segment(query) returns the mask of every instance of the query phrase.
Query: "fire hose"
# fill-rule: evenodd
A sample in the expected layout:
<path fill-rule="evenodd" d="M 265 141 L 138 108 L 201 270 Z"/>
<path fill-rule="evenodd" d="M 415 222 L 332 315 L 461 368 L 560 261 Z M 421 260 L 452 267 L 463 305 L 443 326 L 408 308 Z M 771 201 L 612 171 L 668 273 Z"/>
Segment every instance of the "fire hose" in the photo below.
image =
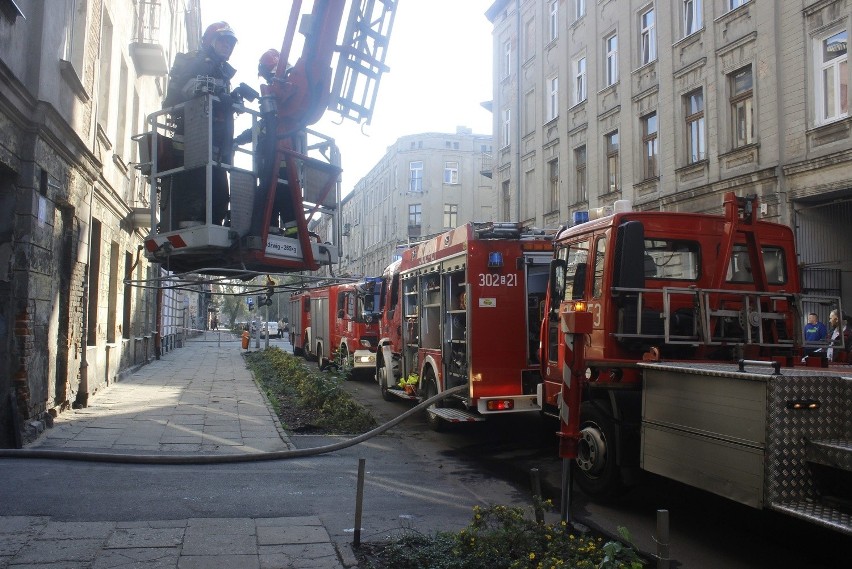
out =
<path fill-rule="evenodd" d="M 447 390 L 427 399 L 391 420 L 367 432 L 350 439 L 333 444 L 317 447 L 234 455 L 189 455 L 185 454 L 167 455 L 134 454 L 36 449 L 0 449 L 0 458 L 18 458 L 61 460 L 108 463 L 156 465 L 170 464 L 175 465 L 210 465 L 281 460 L 321 455 L 341 450 L 359 444 L 384 432 L 433 404 L 468 388 L 466 384 Z"/>

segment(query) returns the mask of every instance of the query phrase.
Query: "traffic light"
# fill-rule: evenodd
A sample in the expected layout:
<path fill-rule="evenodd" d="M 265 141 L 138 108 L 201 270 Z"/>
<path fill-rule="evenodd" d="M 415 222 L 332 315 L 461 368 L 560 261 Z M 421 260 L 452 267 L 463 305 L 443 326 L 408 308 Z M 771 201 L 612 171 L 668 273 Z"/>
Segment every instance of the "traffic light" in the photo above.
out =
<path fill-rule="evenodd" d="M 272 302 L 272 297 L 275 292 L 275 281 L 269 277 L 267 277 L 266 288 L 266 293 L 265 306 L 271 306 Z"/>

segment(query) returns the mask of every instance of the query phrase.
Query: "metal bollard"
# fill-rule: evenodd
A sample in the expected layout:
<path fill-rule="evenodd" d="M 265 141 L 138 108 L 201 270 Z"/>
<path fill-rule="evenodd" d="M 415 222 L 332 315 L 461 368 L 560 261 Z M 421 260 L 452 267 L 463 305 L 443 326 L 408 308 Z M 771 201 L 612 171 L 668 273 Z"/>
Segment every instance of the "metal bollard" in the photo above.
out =
<path fill-rule="evenodd" d="M 360 546 L 362 509 L 363 501 L 365 459 L 360 457 L 358 465 L 355 518 L 353 545 L 356 547 Z"/>
<path fill-rule="evenodd" d="M 530 471 L 530 478 L 531 486 L 534 502 L 534 511 L 536 522 L 540 524 L 544 522 L 544 513 L 542 505 L 541 486 L 540 473 L 538 468 L 532 468 Z"/>
<path fill-rule="evenodd" d="M 656 555 L 657 559 L 657 569 L 668 569 L 670 565 L 670 561 L 669 542 L 670 538 L 669 525 L 669 514 L 668 510 L 657 510 L 656 525 L 656 536 L 655 541 L 657 545 Z"/>

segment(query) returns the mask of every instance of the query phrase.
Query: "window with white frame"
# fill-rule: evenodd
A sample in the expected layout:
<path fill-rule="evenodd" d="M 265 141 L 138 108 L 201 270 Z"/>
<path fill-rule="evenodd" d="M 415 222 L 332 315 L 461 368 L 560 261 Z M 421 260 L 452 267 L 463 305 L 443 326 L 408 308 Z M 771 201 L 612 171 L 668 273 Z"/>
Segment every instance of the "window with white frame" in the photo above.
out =
<path fill-rule="evenodd" d="M 549 40 L 552 41 L 558 38 L 558 8 L 559 0 L 551 0 L 549 7 Z"/>
<path fill-rule="evenodd" d="M 537 125 L 535 116 L 536 110 L 536 99 L 535 101 L 536 92 L 533 88 L 524 95 L 523 122 L 524 134 L 529 134 L 535 131 Z"/>
<path fill-rule="evenodd" d="M 588 201 L 586 168 L 587 160 L 586 146 L 584 145 L 574 149 L 575 169 L 575 177 L 576 199 L 577 202 Z"/>
<path fill-rule="evenodd" d="M 511 112 L 508 108 L 503 110 L 502 132 L 502 136 L 501 141 L 503 147 L 507 147 L 510 145 L 511 137 Z"/>
<path fill-rule="evenodd" d="M 617 34 L 612 34 L 604 39 L 605 63 L 605 75 L 606 87 L 615 84 L 618 80 L 618 41 Z"/>
<path fill-rule="evenodd" d="M 817 75 L 816 80 L 817 103 L 816 115 L 818 124 L 831 122 L 848 116 L 848 85 L 849 77 L 847 44 L 848 38 L 848 30 L 833 31 L 830 35 L 818 37 L 815 48 L 816 66 Z"/>
<path fill-rule="evenodd" d="M 652 8 L 641 13 L 639 18 L 640 26 L 640 64 L 644 65 L 656 60 L 656 42 L 655 19 L 654 9 Z"/>
<path fill-rule="evenodd" d="M 550 212 L 559 210 L 559 162 L 557 158 L 548 162 L 549 178 L 549 191 L 548 198 Z"/>
<path fill-rule="evenodd" d="M 459 163 L 456 161 L 446 161 L 444 168 L 444 184 L 452 184 L 454 185 L 459 183 Z"/>
<path fill-rule="evenodd" d="M 502 73 L 501 74 L 502 78 L 508 78 L 510 74 L 511 70 L 511 39 L 504 41 L 503 48 Z"/>
<path fill-rule="evenodd" d="M 548 121 L 552 120 L 558 116 L 558 76 L 553 76 L 548 80 L 549 88 L 549 93 L 547 109 L 547 119 Z"/>
<path fill-rule="evenodd" d="M 703 25 L 702 16 L 702 0 L 682 0 L 683 14 L 683 28 L 684 36 L 687 36 L 696 32 L 701 29 Z"/>
<path fill-rule="evenodd" d="M 686 128 L 687 132 L 687 160 L 690 164 L 706 159 L 706 151 L 705 121 L 703 89 L 697 89 L 684 96 Z"/>
<path fill-rule="evenodd" d="M 653 112 L 641 118 L 642 127 L 643 163 L 643 175 L 645 179 L 655 178 L 659 176 L 658 161 L 659 151 L 657 113 Z"/>
<path fill-rule="evenodd" d="M 754 139 L 753 106 L 753 85 L 752 68 L 751 64 L 728 75 L 731 96 L 730 100 L 732 124 L 732 131 L 733 147 L 738 148 L 753 143 Z"/>
<path fill-rule="evenodd" d="M 410 164 L 409 187 L 409 192 L 423 192 L 423 161 L 412 161 Z"/>
<path fill-rule="evenodd" d="M 617 192 L 620 188 L 620 181 L 619 172 L 620 168 L 619 161 L 619 135 L 618 131 L 614 131 L 605 135 L 605 141 L 607 160 L 607 186 L 604 192 Z"/>
<path fill-rule="evenodd" d="M 444 204 L 443 223 L 443 227 L 446 229 L 453 228 L 457 227 L 458 223 L 458 204 Z"/>
<path fill-rule="evenodd" d="M 574 94 L 575 98 L 574 103 L 577 104 L 587 99 L 587 85 L 586 62 L 586 57 L 578 58 L 574 63 L 574 71 L 575 85 Z"/>
<path fill-rule="evenodd" d="M 586 0 L 574 0 L 574 21 L 581 19 L 586 13 Z"/>
<path fill-rule="evenodd" d="M 728 6 L 729 10 L 733 10 L 749 2 L 751 0 L 728 0 Z"/>
<path fill-rule="evenodd" d="M 84 74 L 84 56 L 87 27 L 88 0 L 65 0 L 65 32 L 62 59 L 71 63 L 81 80 Z"/>

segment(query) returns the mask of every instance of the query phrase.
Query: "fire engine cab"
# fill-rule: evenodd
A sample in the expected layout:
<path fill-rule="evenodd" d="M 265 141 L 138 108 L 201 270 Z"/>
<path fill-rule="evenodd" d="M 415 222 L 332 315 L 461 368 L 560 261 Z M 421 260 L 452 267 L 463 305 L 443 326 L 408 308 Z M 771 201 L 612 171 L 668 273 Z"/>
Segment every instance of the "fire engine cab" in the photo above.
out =
<path fill-rule="evenodd" d="M 588 495 L 612 495 L 637 482 L 640 470 L 656 473 L 757 508 L 768 508 L 852 534 L 852 428 L 852 367 L 801 368 L 803 304 L 817 301 L 839 307 L 839 298 L 809 298 L 801 294 L 793 234 L 790 227 L 758 220 L 757 196 L 739 197 L 730 193 L 724 197 L 724 215 L 632 211 L 621 204 L 602 218 L 582 221 L 560 232 L 555 242 L 541 332 L 542 345 L 540 406 L 560 419 L 560 455 L 575 463 L 578 486 Z M 572 469 L 564 469 L 563 492 L 570 496 Z"/>
<path fill-rule="evenodd" d="M 146 132 L 135 137 L 140 150 L 140 168 L 148 180 L 151 230 L 145 241 L 146 256 L 171 271 L 231 276 L 236 272 L 274 273 L 314 270 L 337 261 L 336 228 L 326 240 L 310 232 L 308 224 L 320 214 L 334 215 L 338 208 L 340 163 L 334 140 L 307 129 L 329 109 L 355 121 L 369 123 L 380 79 L 387 69 L 384 62 L 397 2 L 353 2 L 340 46 L 336 43 L 346 3 L 342 0 L 316 1 L 299 30 L 305 35 L 302 54 L 291 68 L 287 64 L 301 13 L 301 0 L 293 0 L 274 80 L 261 87 L 259 111 L 250 110 L 241 103 L 249 89 L 243 89 L 232 111 L 252 117 L 250 146 L 235 153 L 248 164 L 225 163 L 229 152 L 214 152 L 214 108 L 222 99 L 214 94 L 209 78 L 199 77 L 195 98 L 148 116 Z M 188 208 L 189 194 L 203 193 L 203 203 Z M 336 73 L 331 67 L 334 54 L 338 53 Z M 219 211 L 228 211 L 224 219 L 217 219 Z M 228 200 L 226 208 L 217 200 Z"/>
<path fill-rule="evenodd" d="M 380 352 L 377 356 L 376 377 L 384 398 L 425 399 L 456 386 L 468 385 L 461 397 L 429 408 L 427 416 L 432 427 L 439 431 L 446 422 L 479 421 L 491 413 L 539 412 L 536 395 L 541 378 L 538 366 L 538 333 L 546 290 L 548 263 L 552 254 L 551 234 L 527 230 L 517 223 L 469 223 L 404 250 L 401 260 L 391 265 L 383 274 Z M 412 388 L 406 391 L 401 379 Z"/>

